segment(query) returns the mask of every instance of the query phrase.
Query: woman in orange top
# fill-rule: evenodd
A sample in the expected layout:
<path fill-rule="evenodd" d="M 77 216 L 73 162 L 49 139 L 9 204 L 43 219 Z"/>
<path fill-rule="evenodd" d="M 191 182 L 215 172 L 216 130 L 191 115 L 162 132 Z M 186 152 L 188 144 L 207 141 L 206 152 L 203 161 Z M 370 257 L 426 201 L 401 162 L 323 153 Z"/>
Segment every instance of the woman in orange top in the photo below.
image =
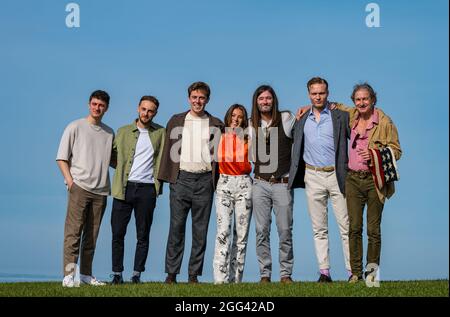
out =
<path fill-rule="evenodd" d="M 247 112 L 244 106 L 235 103 L 228 109 L 224 120 L 226 127 L 225 132 L 221 138 L 218 151 L 219 171 L 220 177 L 217 185 L 215 202 L 216 208 L 217 230 L 213 265 L 214 271 L 214 284 L 233 283 L 241 282 L 244 268 L 248 233 L 252 208 L 251 192 L 252 188 L 252 180 L 249 174 L 252 168 L 248 158 L 248 140 L 247 136 L 248 120 Z M 231 244 L 231 228 L 234 219 L 233 239 Z"/>

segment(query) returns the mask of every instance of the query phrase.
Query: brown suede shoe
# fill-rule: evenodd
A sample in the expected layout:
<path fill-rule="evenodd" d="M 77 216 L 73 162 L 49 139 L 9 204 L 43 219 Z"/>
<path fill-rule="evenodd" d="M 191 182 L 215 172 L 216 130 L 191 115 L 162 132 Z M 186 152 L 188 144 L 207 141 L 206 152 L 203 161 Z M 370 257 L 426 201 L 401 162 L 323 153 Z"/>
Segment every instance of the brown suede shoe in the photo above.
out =
<path fill-rule="evenodd" d="M 165 281 L 166 284 L 175 284 L 177 283 L 176 278 L 176 274 L 172 273 L 169 273 L 166 278 Z"/>
<path fill-rule="evenodd" d="M 260 283 L 264 284 L 266 283 L 270 283 L 271 281 L 270 277 L 261 277 L 260 282 Z"/>
<path fill-rule="evenodd" d="M 199 282 L 197 276 L 198 275 L 189 275 L 188 279 L 188 283 L 191 284 L 198 284 Z"/>
<path fill-rule="evenodd" d="M 285 277 L 281 277 L 280 282 L 280 283 L 285 284 L 292 284 L 293 282 L 293 281 L 290 276 L 283 276 Z"/>

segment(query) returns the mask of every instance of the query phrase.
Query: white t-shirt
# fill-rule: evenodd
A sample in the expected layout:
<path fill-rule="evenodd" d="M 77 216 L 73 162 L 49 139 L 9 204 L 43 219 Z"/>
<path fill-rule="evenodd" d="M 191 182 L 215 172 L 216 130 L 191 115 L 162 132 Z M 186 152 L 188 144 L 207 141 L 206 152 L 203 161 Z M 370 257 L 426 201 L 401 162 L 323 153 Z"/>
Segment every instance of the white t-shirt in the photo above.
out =
<path fill-rule="evenodd" d="M 144 129 L 137 127 L 140 133 L 137 142 L 133 162 L 130 173 L 128 179 L 130 181 L 138 182 L 143 183 L 154 183 L 153 171 L 154 161 L 153 159 L 154 155 L 154 151 L 149 135 L 148 129 Z"/>
<path fill-rule="evenodd" d="M 182 141 L 180 163 L 180 170 L 195 173 L 207 172 L 212 170 L 211 159 L 211 155 L 209 147 L 210 134 L 209 127 L 209 119 L 207 114 L 200 118 L 194 117 L 189 112 L 186 116 L 182 134 Z"/>
<path fill-rule="evenodd" d="M 56 160 L 64 160 L 69 162 L 70 172 L 76 184 L 87 191 L 97 194 L 107 196 L 110 192 L 109 168 L 114 132 L 110 127 L 102 123 L 98 125 L 91 124 L 85 117 L 71 122 L 66 128 L 61 139 L 57 155 Z"/>

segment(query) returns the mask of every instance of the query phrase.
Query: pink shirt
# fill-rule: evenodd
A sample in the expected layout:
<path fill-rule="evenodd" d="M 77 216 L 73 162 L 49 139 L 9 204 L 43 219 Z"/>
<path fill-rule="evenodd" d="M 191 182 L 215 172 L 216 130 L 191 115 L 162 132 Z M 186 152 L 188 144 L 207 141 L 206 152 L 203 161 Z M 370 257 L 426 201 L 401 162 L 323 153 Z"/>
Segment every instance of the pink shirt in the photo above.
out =
<path fill-rule="evenodd" d="M 367 149 L 369 142 L 369 134 L 370 130 L 374 128 L 375 124 L 378 124 L 379 120 L 378 112 L 374 110 L 369 123 L 366 128 L 364 135 L 359 135 L 356 128 L 359 121 L 359 116 L 357 113 L 357 117 L 351 129 L 350 143 L 349 150 L 349 161 L 348 165 L 349 169 L 357 171 L 362 170 L 369 170 L 368 161 L 363 160 L 361 156 L 358 153 L 357 149 Z"/>

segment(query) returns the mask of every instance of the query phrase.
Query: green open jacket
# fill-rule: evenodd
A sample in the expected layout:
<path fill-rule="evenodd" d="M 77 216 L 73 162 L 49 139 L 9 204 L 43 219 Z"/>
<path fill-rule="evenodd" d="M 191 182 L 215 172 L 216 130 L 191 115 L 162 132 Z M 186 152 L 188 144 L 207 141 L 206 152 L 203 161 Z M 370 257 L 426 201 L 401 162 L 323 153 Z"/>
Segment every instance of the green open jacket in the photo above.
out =
<path fill-rule="evenodd" d="M 125 192 L 129 174 L 132 166 L 137 142 L 139 135 L 139 131 L 136 124 L 136 120 L 132 124 L 124 126 L 118 129 L 113 145 L 111 162 L 111 166 L 116 168 L 112 186 L 112 196 L 123 201 L 125 198 Z M 157 180 L 165 137 L 165 131 L 164 127 L 152 122 L 149 128 L 149 136 L 154 152 L 154 159 L 153 173 L 156 192 L 159 196 L 162 192 L 162 186 L 161 182 Z"/>

